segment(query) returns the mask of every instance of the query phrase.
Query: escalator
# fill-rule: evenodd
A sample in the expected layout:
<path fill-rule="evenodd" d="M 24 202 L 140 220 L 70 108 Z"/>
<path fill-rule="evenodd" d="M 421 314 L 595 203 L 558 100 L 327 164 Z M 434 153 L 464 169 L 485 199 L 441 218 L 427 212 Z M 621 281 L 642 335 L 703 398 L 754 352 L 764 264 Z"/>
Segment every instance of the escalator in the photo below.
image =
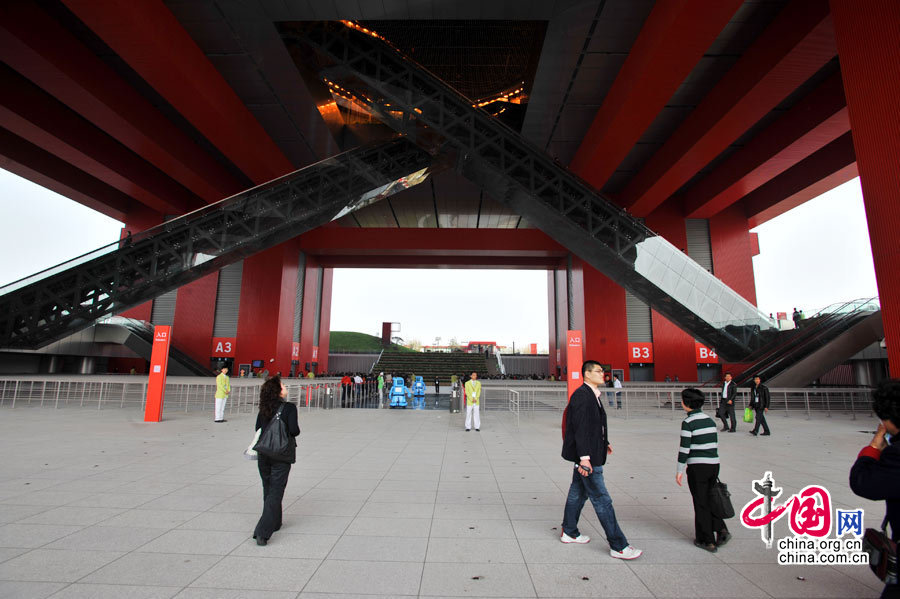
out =
<path fill-rule="evenodd" d="M 754 376 L 759 376 L 771 387 L 803 387 L 884 337 L 882 315 L 876 297 L 832 305 L 801 321 L 799 327 L 782 333 L 778 343 L 750 359 L 751 364 L 734 378 L 739 386 L 750 385 Z"/>
<path fill-rule="evenodd" d="M 114 316 L 103 320 L 96 324 L 93 342 L 104 343 L 113 343 L 126 346 L 139 356 L 148 361 L 151 357 L 154 337 L 153 326 L 148 322 L 129 318 Z M 167 371 L 168 375 L 183 376 L 213 376 L 212 371 L 197 362 L 174 345 L 170 345 Z"/>
<path fill-rule="evenodd" d="M 396 49 L 381 37 L 350 22 L 282 23 L 279 31 L 303 71 L 317 73 L 334 92 L 366 106 L 375 116 L 425 149 L 452 156 L 459 171 L 487 192 L 699 340 L 712 347 L 729 362 L 739 362 L 777 339 L 779 332 L 774 321 L 679 250 L 523 138 Z"/>
<path fill-rule="evenodd" d="M 431 155 L 400 137 L 388 142 L 357 148 L 322 161 L 74 259 L 0 288 L 0 348 L 35 349 L 89 327 L 101 317 L 128 309 L 198 279 L 225 266 L 283 242 L 425 179 L 435 166 Z"/>

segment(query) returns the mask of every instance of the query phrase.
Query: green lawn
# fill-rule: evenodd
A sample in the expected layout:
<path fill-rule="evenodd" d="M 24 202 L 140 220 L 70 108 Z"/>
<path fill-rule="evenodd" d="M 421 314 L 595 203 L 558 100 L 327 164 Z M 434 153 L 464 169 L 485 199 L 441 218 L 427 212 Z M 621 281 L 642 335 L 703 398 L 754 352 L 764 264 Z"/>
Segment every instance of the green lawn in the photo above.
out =
<path fill-rule="evenodd" d="M 329 351 L 337 353 L 346 352 L 371 352 L 376 353 L 382 351 L 381 339 L 377 337 L 363 333 L 344 331 L 330 331 L 330 340 Z M 398 351 L 413 352 L 413 350 L 392 343 L 388 350 L 393 351 Z"/>

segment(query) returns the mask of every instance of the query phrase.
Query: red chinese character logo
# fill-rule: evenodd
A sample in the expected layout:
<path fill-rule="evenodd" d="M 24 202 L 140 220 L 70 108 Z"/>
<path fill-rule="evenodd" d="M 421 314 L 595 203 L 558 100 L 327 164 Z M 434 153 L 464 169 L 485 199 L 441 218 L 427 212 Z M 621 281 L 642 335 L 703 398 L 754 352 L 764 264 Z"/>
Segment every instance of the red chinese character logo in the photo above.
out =
<path fill-rule="evenodd" d="M 831 530 L 831 502 L 829 492 L 823 487 L 812 485 L 807 486 L 799 493 L 793 495 L 781 505 L 776 505 L 773 500 L 781 494 L 781 489 L 775 487 L 771 472 L 766 472 L 762 479 L 753 483 L 752 488 L 757 497 L 744 506 L 741 512 L 742 523 L 749 528 L 759 528 L 764 542 L 770 549 L 773 541 L 773 523 L 785 515 L 790 506 L 789 526 L 796 535 L 805 535 L 813 537 L 827 537 Z M 758 517 L 753 516 L 757 510 L 761 511 Z"/>

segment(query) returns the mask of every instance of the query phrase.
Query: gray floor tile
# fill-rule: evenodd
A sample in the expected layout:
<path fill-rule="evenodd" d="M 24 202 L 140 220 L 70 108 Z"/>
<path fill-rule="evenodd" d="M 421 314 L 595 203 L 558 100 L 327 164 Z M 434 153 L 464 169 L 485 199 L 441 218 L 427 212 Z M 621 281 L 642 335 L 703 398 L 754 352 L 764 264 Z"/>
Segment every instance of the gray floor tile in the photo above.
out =
<path fill-rule="evenodd" d="M 309 515 L 330 516 L 356 516 L 365 503 L 362 501 L 315 501 L 301 498 L 283 510 L 285 514 Z"/>
<path fill-rule="evenodd" d="M 429 519 L 391 518 L 356 517 L 343 534 L 348 535 L 379 536 L 413 537 L 428 537 L 433 522 Z"/>
<path fill-rule="evenodd" d="M 261 507 L 254 513 L 247 514 L 243 513 L 204 512 L 178 526 L 179 529 L 192 530 L 227 531 L 248 531 L 252 533 L 260 516 Z M 284 514 L 284 527 L 295 516 Z"/>
<path fill-rule="evenodd" d="M 14 523 L 0 526 L 0 547 L 13 547 L 36 548 L 80 530 L 84 527 L 78 526 L 25 525 L 25 524 Z"/>
<path fill-rule="evenodd" d="M 159 495 L 151 494 L 123 493 L 100 493 L 91 496 L 84 499 L 72 502 L 67 506 L 74 507 L 115 508 L 121 508 L 125 509 L 138 507 L 157 498 Z"/>
<path fill-rule="evenodd" d="M 139 548 L 139 552 L 175 554 L 197 554 L 226 555 L 249 538 L 252 534 L 246 531 L 242 532 L 179 529 L 169 531 L 147 543 Z"/>
<path fill-rule="evenodd" d="M 344 536 L 336 544 L 328 556 L 328 560 L 419 562 L 425 561 L 425 556 L 428 539 L 422 538 L 382 537 L 372 536 Z"/>
<path fill-rule="evenodd" d="M 146 509 L 142 507 L 138 509 L 131 509 L 98 523 L 101 526 L 156 528 L 171 529 L 201 514 L 197 511 Z"/>
<path fill-rule="evenodd" d="M 19 521 L 24 524 L 72 525 L 88 526 L 106 520 L 123 512 L 124 510 L 116 508 L 84 507 L 65 506 L 52 509 Z"/>
<path fill-rule="evenodd" d="M 471 506 L 474 505 L 500 505 L 504 504 L 503 498 L 499 492 L 450 491 L 446 490 L 437 492 L 436 503 L 441 504 L 454 504 Z"/>
<path fill-rule="evenodd" d="M 0 580 L 0 596 L 4 599 L 45 599 L 60 589 L 66 587 L 67 583 L 30 582 L 18 581 L 10 581 Z"/>
<path fill-rule="evenodd" d="M 826 566 L 782 566 L 777 564 L 761 565 L 749 565 L 741 564 L 731 566 L 738 572 L 764 592 L 777 597 L 826 597 L 841 598 L 852 597 L 856 598 L 879 597 L 882 589 L 874 589 L 850 576 Z M 869 570 L 865 565 L 859 568 Z"/>
<path fill-rule="evenodd" d="M 45 490 L 30 492 L 6 499 L 2 503 L 14 505 L 41 506 L 63 506 L 75 501 L 86 499 L 95 494 L 88 492 L 58 492 L 50 488 Z"/>
<path fill-rule="evenodd" d="M 266 546 L 258 546 L 253 538 L 249 538 L 231 552 L 231 555 L 253 557 L 265 557 L 323 559 L 327 556 L 339 537 L 335 535 L 322 535 L 296 534 L 286 533 L 283 529 L 273 535 Z"/>
<path fill-rule="evenodd" d="M 244 590 L 201 588 L 186 588 L 176 595 L 174 599 L 296 599 L 297 593 L 293 591 L 273 591 L 251 590 Z M 339 599 L 339 596 L 331 595 L 331 599 Z"/>
<path fill-rule="evenodd" d="M 283 531 L 293 533 L 318 534 L 342 534 L 351 522 L 353 518 L 342 516 L 301 516 L 292 514 L 283 518 Z"/>
<path fill-rule="evenodd" d="M 624 564 L 540 564 L 528 565 L 532 580 L 539 597 L 653 597 L 651 593 L 638 577 Z"/>
<path fill-rule="evenodd" d="M 437 520 L 466 520 L 476 518 L 482 520 L 489 520 L 491 519 L 508 521 L 510 518 L 505 505 L 495 505 L 489 504 L 476 506 L 457 504 L 436 504 L 434 511 L 434 518 Z"/>
<path fill-rule="evenodd" d="M 53 508 L 45 506 L 19 505 L 0 504 L 0 524 L 13 523 L 40 513 Z"/>
<path fill-rule="evenodd" d="M 422 577 L 420 596 L 471 596 L 494 597 L 515 597 L 520 598 L 535 597 L 535 590 L 525 565 L 512 564 L 430 563 L 426 563 Z"/>
<path fill-rule="evenodd" d="M 220 560 L 220 556 L 205 555 L 161 554 L 132 552 L 100 569 L 78 582 L 114 584 L 161 586 L 186 586 Z"/>
<path fill-rule="evenodd" d="M 688 598 L 699 597 L 719 598 L 742 597 L 766 597 L 767 593 L 744 577 L 743 581 L 730 566 L 724 565 L 718 566 L 710 564 L 689 565 L 681 564 L 640 564 L 637 560 L 628 565 L 646 587 L 658 597 L 681 597 Z"/>
<path fill-rule="evenodd" d="M 159 529 L 148 529 L 92 526 L 80 530 L 47 545 L 47 549 L 97 550 L 127 552 L 134 550 L 160 535 L 164 532 Z"/>
<path fill-rule="evenodd" d="M 108 585 L 75 583 L 52 595 L 52 599 L 169 599 L 175 596 L 181 589 L 180 587 L 141 586 L 125 585 Z"/>
<path fill-rule="evenodd" d="M 371 501 L 366 503 L 359 512 L 359 517 L 409 518 L 431 518 L 435 511 L 435 505 L 432 503 L 403 503 L 399 502 L 387 503 L 375 502 Z"/>
<path fill-rule="evenodd" d="M 0 580 L 36 581 L 51 582 L 73 582 L 120 557 L 122 552 L 37 549 L 0 564 Z"/>
<path fill-rule="evenodd" d="M 524 561 L 519 542 L 514 539 L 452 538 L 433 538 L 428 541 L 428 553 L 425 561 L 432 562 L 493 563 L 518 564 Z"/>
<path fill-rule="evenodd" d="M 31 549 L 25 548 L 0 548 L 0 563 L 4 562 L 17 556 L 26 553 Z"/>
<path fill-rule="evenodd" d="M 433 504 L 435 501 L 436 491 L 410 490 L 394 490 L 376 489 L 368 499 L 371 502 L 380 502 L 387 503 L 398 502 L 414 504 L 414 503 L 425 504 Z"/>
<path fill-rule="evenodd" d="M 520 539 L 545 539 L 558 540 L 562 532 L 562 511 L 560 511 L 558 520 L 512 520 L 511 523 L 514 529 L 516 537 Z M 583 518 L 579 523 L 579 532 L 587 535 L 596 540 L 601 540 L 605 537 L 599 537 L 595 528 Z"/>
<path fill-rule="evenodd" d="M 434 520 L 431 529 L 430 537 L 435 538 L 475 538 L 498 539 L 509 539 L 516 538 L 509 520 L 482 520 L 473 518 L 468 520 L 459 519 L 447 520 Z"/>
<path fill-rule="evenodd" d="M 347 593 L 364 593 L 377 589 L 380 594 L 415 595 L 419 588 L 423 567 L 422 563 L 389 562 L 383 561 L 350 561 L 329 559 L 322 564 L 312 577 L 304 590 L 310 592 Z"/>
<path fill-rule="evenodd" d="M 153 510 L 167 510 L 190 511 L 199 512 L 207 510 L 227 499 L 224 497 L 192 495 L 169 494 L 150 501 L 142 505 L 142 509 Z"/>
<path fill-rule="evenodd" d="M 317 560 L 277 558 L 273 557 L 253 557 L 227 556 L 194 581 L 190 587 L 279 591 L 293 591 L 298 592 L 303 589 L 321 562 Z"/>
<path fill-rule="evenodd" d="M 609 547 L 605 539 L 592 539 L 590 543 L 584 544 L 562 544 L 558 537 L 554 539 L 530 539 L 520 538 L 519 542 L 526 564 L 591 564 L 606 563 Z"/>

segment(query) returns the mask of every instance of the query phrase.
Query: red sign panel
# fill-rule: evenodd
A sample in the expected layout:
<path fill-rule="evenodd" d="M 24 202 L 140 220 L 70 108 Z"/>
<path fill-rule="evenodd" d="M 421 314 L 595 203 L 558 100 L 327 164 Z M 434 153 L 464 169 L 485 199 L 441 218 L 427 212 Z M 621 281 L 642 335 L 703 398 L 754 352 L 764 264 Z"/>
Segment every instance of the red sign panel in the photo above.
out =
<path fill-rule="evenodd" d="M 530 349 L 529 353 L 532 355 L 536 355 L 537 353 L 537 345 L 536 343 L 532 343 L 531 345 L 530 343 Z"/>
<path fill-rule="evenodd" d="M 145 422 L 160 422 L 163 410 L 167 365 L 171 338 L 172 326 L 155 325 L 150 365 L 150 370 L 145 408 Z"/>
<path fill-rule="evenodd" d="M 576 330 L 571 330 L 567 332 L 567 393 L 570 398 L 572 393 L 584 383 L 581 377 L 581 368 L 583 360 L 583 338 L 582 331 Z"/>
<path fill-rule="evenodd" d="M 235 357 L 236 338 L 232 337 L 213 337 L 212 344 L 212 350 L 211 355 L 214 357 Z"/>
<path fill-rule="evenodd" d="M 719 359 L 715 351 L 698 342 L 695 342 L 696 363 L 718 363 Z"/>
<path fill-rule="evenodd" d="M 787 313 L 785 312 L 777 312 L 776 316 L 778 320 L 787 320 Z"/>
<path fill-rule="evenodd" d="M 318 357 L 318 353 L 319 347 L 317 346 L 313 346 L 312 349 L 312 361 L 317 361 Z"/>
<path fill-rule="evenodd" d="M 292 342 L 292 360 L 299 360 L 300 354 L 300 343 L 296 342 Z"/>
<path fill-rule="evenodd" d="M 628 343 L 629 363 L 653 363 L 653 343 Z"/>

